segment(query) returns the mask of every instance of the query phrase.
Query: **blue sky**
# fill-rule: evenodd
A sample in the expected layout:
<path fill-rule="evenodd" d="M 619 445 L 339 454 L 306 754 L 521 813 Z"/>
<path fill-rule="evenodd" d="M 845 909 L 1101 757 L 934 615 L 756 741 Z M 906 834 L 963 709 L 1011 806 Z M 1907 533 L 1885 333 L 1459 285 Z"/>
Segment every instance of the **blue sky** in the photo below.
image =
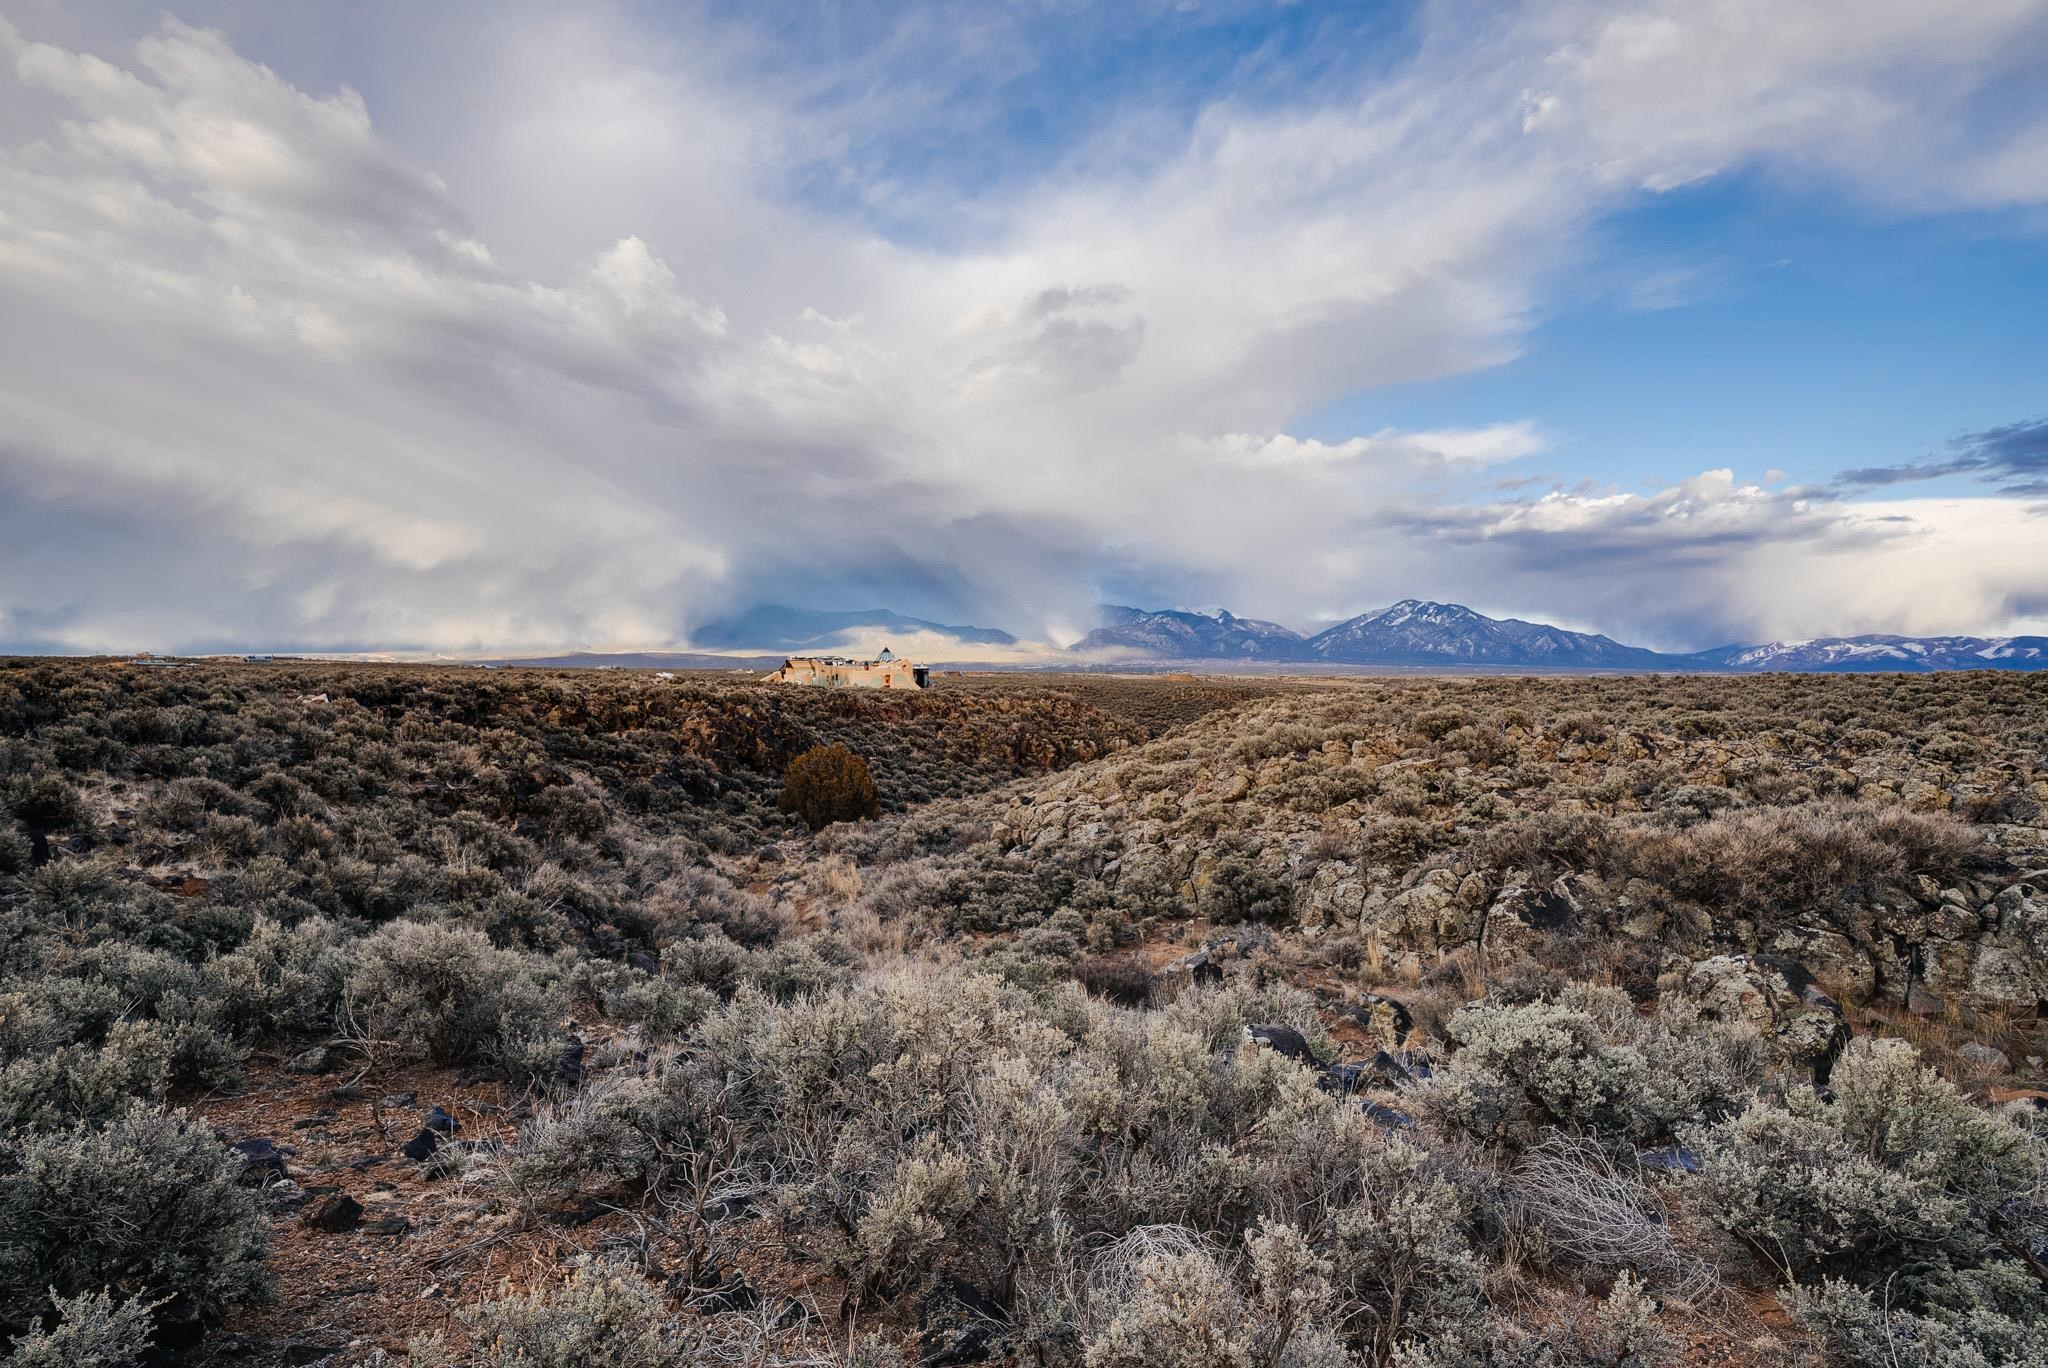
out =
<path fill-rule="evenodd" d="M 1603 223 L 1575 285 L 1562 288 L 1508 363 L 1464 376 L 1348 396 L 1305 418 L 1302 430 L 1329 439 L 1361 430 L 1533 418 L 1555 442 L 1553 451 L 1516 463 L 1518 473 L 1568 469 L 1576 477 L 1624 484 L 1653 483 L 1719 464 L 1755 480 L 1776 469 L 1791 481 L 1823 484 L 1844 468 L 1921 461 L 1961 434 L 2048 412 L 2048 237 L 2025 217 L 2004 212 L 1898 218 L 1747 176 L 1658 196 Z M 1952 477 L 1923 485 L 1925 492 L 1982 494 L 1975 481 Z"/>
<path fill-rule="evenodd" d="M 1842 633 L 2048 631 L 2048 86 L 2048 0 L 1514 0 L 1504 4 L 1241 0 L 737 3 L 173 0 L 6 0 L 0 22 L 0 649 L 386 649 L 424 654 L 684 646 L 694 626 L 767 601 L 988 624 L 1054 646 L 1084 634 L 1099 602 L 1210 603 L 1308 628 L 1404 597 L 1436 597 L 1672 648 Z"/>

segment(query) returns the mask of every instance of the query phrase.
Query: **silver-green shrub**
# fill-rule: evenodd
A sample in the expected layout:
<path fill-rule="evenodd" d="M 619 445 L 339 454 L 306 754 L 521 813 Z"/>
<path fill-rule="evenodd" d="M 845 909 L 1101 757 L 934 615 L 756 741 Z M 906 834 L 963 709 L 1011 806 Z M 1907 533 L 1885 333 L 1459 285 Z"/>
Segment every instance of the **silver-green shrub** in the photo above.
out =
<path fill-rule="evenodd" d="M 1614 1136 L 1644 1135 L 1655 1129 L 1649 1070 L 1642 1051 L 1632 1046 L 1608 1044 L 1590 1011 L 1560 1002 L 1539 1002 L 1522 1005 L 1469 1007 L 1452 1017 L 1446 1029 L 1457 1050 L 1452 1065 L 1410 1096 L 1413 1106 L 1441 1126 L 1492 1144 L 1523 1144 L 1547 1128 L 1581 1130 Z"/>
<path fill-rule="evenodd" d="M 137 1299 L 116 1300 L 105 1289 L 69 1297 L 53 1295 L 49 1324 L 39 1324 L 15 1338 L 11 1352 L 0 1360 L 0 1368 L 133 1368 L 152 1350 L 153 1303 Z"/>
<path fill-rule="evenodd" d="M 23 1327 L 50 1311 L 50 1299 L 118 1286 L 127 1296 L 164 1302 L 158 1319 L 214 1322 L 231 1306 L 263 1295 L 266 1285 L 263 1267 L 264 1227 L 254 1192 L 240 1185 L 240 1163 L 211 1128 L 181 1112 L 135 1109 L 103 1125 L 82 1123 L 56 1130 L 0 1136 L 0 1325 Z"/>
<path fill-rule="evenodd" d="M 1787 1289 L 1780 1297 L 1788 1312 L 1819 1344 L 1833 1362 L 1857 1368 L 1888 1368 L 1907 1363 L 1935 1368 L 1986 1368 L 1990 1365 L 2048 1365 L 2048 1313 L 2037 1278 L 2016 1261 L 2005 1261 L 1945 1278 L 1937 1296 L 1923 1298 L 1917 1311 L 1898 1306 L 1885 1294 L 1833 1278 Z"/>
<path fill-rule="evenodd" d="M 1910 1045 L 1896 1040 L 1860 1040 L 1847 1048 L 1831 1079 L 1838 1100 L 1829 1103 L 1809 1089 L 1796 1089 L 1781 1104 L 1759 1100 L 1737 1117 L 1696 1131 L 1692 1138 L 1704 1168 L 1689 1190 L 1703 1219 L 1736 1236 L 1767 1261 L 1800 1280 L 1823 1274 L 1853 1279 L 1882 1276 L 1902 1261 L 1923 1266 L 1930 1259 L 1969 1265 L 1988 1257 L 1997 1244 L 1986 1232 L 2013 1194 L 2038 1191 L 2047 1154 L 2039 1138 L 1972 1104 L 1949 1083 L 1920 1065 Z"/>
<path fill-rule="evenodd" d="M 357 960 L 344 985 L 342 1010 L 350 1028 L 371 1052 L 398 1059 L 423 1058 L 440 1063 L 491 1065 L 519 1078 L 550 1078 L 565 1041 L 560 1023 L 568 1008 L 566 990 L 551 963 L 495 946 L 481 933 L 466 927 L 415 921 L 392 922 L 357 944 Z"/>
<path fill-rule="evenodd" d="M 561 1287 L 512 1292 L 479 1305 L 467 1313 L 477 1359 L 489 1368 L 662 1368 L 670 1364 L 690 1361 L 686 1339 L 661 1295 L 634 1271 L 585 1258 Z"/>

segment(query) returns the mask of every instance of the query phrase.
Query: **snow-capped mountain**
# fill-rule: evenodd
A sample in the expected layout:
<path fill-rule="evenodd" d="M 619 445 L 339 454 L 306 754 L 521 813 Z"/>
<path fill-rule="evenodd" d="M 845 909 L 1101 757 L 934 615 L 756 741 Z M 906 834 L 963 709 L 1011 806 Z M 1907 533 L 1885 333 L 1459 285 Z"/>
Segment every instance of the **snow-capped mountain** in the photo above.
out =
<path fill-rule="evenodd" d="M 1071 649 L 1081 653 L 1136 652 L 1163 659 L 1247 659 L 1281 661 L 1309 659 L 1307 643 L 1300 634 L 1274 623 L 1238 617 L 1222 609 L 1147 611 L 1125 606 L 1106 605 L 1101 609 L 1103 624 Z"/>
<path fill-rule="evenodd" d="M 1922 671 L 1970 669 L 2048 670 L 2048 637 L 2034 636 L 1987 638 L 1960 636 L 1912 638 L 1890 635 L 1863 636 L 1768 643 L 1755 646 L 1733 646 L 1701 653 L 1693 658 L 1705 665 L 1748 671 L 1829 672 Z"/>
<path fill-rule="evenodd" d="M 1316 658 L 1336 663 L 1406 664 L 1459 663 L 1597 668 L 1683 668 L 1679 658 L 1620 644 L 1609 638 L 1516 619 L 1492 619 L 1463 606 L 1410 599 L 1348 620 L 1313 636 L 1307 645 Z"/>
<path fill-rule="evenodd" d="M 1119 606 L 1102 609 L 1104 625 L 1072 648 L 1079 653 L 1138 655 L 1161 661 L 1246 660 L 1364 665 L 1468 665 L 1563 669 L 1769 672 L 1922 671 L 1969 669 L 2048 670 L 2048 637 L 2022 636 L 2000 638 L 1865 636 L 1727 647 L 1693 654 L 1668 654 L 1622 644 L 1610 638 L 1517 619 L 1493 619 L 1461 605 L 1410 599 L 1357 616 L 1307 638 L 1279 624 L 1237 617 L 1221 608 L 1179 609 L 1154 612 Z"/>

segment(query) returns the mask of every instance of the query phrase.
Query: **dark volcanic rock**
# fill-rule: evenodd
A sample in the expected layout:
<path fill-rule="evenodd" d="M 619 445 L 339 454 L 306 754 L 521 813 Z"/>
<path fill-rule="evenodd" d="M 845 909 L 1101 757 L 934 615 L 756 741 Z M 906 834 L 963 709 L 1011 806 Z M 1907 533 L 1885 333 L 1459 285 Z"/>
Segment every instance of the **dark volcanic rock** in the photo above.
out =
<path fill-rule="evenodd" d="M 303 1218 L 308 1226 L 330 1233 L 346 1233 L 360 1226 L 364 1210 L 356 1199 L 346 1194 L 337 1194 L 325 1198 L 311 1207 Z"/>
<path fill-rule="evenodd" d="M 1246 1035 L 1252 1041 L 1297 1062 L 1312 1065 L 1316 1062 L 1313 1052 L 1300 1032 L 1283 1025 L 1254 1025 L 1246 1028 Z"/>
<path fill-rule="evenodd" d="M 697 1308 L 706 1314 L 752 1311 L 759 1303 L 759 1298 L 742 1271 L 735 1270 L 697 1301 Z"/>
<path fill-rule="evenodd" d="M 1356 1001 L 1338 1006 L 1335 1012 L 1361 1026 L 1373 1042 L 1388 1050 L 1397 1050 L 1413 1029 L 1413 1017 L 1404 1004 L 1393 998 L 1368 992 L 1359 994 Z"/>
<path fill-rule="evenodd" d="M 285 1152 L 266 1138 L 249 1138 L 234 1143 L 231 1147 L 241 1158 L 240 1180 L 244 1185 L 257 1186 L 289 1178 Z"/>
<path fill-rule="evenodd" d="M 562 1054 L 557 1066 L 558 1075 L 562 1082 L 572 1087 L 581 1084 L 584 1074 L 585 1042 L 579 1037 L 571 1037 Z"/>

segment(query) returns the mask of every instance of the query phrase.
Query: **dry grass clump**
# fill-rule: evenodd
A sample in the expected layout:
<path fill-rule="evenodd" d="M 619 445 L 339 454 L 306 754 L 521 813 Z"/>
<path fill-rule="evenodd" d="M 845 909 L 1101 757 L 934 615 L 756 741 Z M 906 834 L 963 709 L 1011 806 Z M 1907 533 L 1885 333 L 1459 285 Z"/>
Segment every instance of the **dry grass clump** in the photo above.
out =
<path fill-rule="evenodd" d="M 1700 1306 L 1720 1291 L 1716 1268 L 1696 1251 L 1679 1246 L 1662 1200 L 1632 1155 L 1624 1158 L 1585 1135 L 1561 1130 L 1523 1152 L 1510 1172 L 1508 1188 L 1512 1211 L 1539 1233 L 1543 1255 L 1610 1275 L 1637 1274 L 1659 1295 L 1683 1305 Z"/>

